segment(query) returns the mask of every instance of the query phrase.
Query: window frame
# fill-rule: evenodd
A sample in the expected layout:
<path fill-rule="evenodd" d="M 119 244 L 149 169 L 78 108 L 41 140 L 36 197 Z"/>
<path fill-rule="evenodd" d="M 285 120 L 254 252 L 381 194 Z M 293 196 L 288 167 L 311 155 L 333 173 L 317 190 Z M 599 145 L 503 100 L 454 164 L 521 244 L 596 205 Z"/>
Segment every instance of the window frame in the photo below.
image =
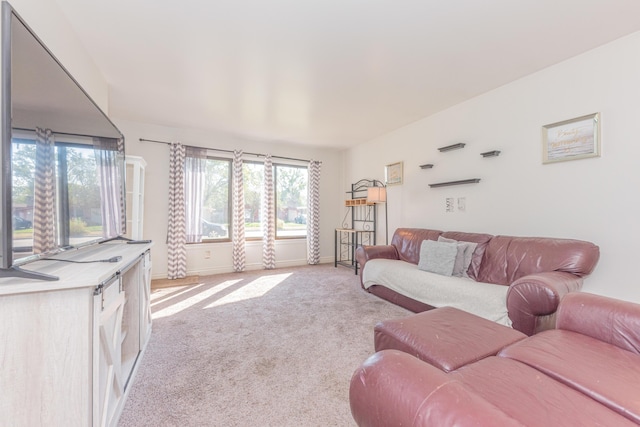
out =
<path fill-rule="evenodd" d="M 206 238 L 203 236 L 200 242 L 195 242 L 187 243 L 188 245 L 192 244 L 211 243 L 228 243 L 232 241 L 233 226 L 232 207 L 233 170 L 233 161 L 231 158 L 207 155 L 207 161 L 210 160 L 224 161 L 227 163 L 228 179 L 227 216 L 229 220 L 228 229 L 228 237 L 224 238 Z"/>
<path fill-rule="evenodd" d="M 278 220 L 278 188 L 277 184 L 278 180 L 278 167 L 285 167 L 302 169 L 306 170 L 307 176 L 307 198 L 308 196 L 309 187 L 308 172 L 308 166 L 304 165 L 298 165 L 283 163 L 277 162 L 279 163 L 274 162 L 273 165 L 274 169 L 273 173 L 274 177 L 273 181 L 274 189 L 273 187 L 274 195 L 274 207 L 275 211 L 274 214 L 276 223 L 275 226 L 275 240 L 285 240 L 308 239 L 307 228 L 305 227 L 304 235 L 282 236 L 278 236 L 278 228 L 277 224 Z M 308 209 L 308 205 L 306 208 Z"/>
<path fill-rule="evenodd" d="M 233 159 L 227 157 L 207 155 L 207 160 L 215 160 L 227 162 L 229 175 L 228 184 L 228 191 L 227 212 L 229 219 L 229 233 L 227 238 L 207 238 L 203 236 L 200 242 L 195 242 L 187 243 L 188 245 L 195 244 L 207 244 L 228 243 L 232 241 L 233 225 L 233 197 L 232 193 L 233 185 Z M 274 216 L 275 240 L 285 240 L 308 239 L 307 230 L 305 227 L 304 235 L 282 236 L 278 236 L 278 214 L 277 171 L 279 167 L 284 167 L 301 169 L 305 170 L 308 177 L 308 166 L 277 162 L 272 162 L 273 172 L 273 185 L 272 189 L 274 197 Z M 246 242 L 258 242 L 264 239 L 262 236 L 245 237 Z M 263 165 L 265 164 L 258 160 L 243 160 L 243 166 L 247 163 Z M 261 224 L 266 224 L 263 220 L 263 212 L 260 213 Z M 308 186 L 309 183 L 307 178 L 307 196 L 309 191 Z"/>
<path fill-rule="evenodd" d="M 54 140 L 55 172 L 55 196 L 54 194 L 56 220 L 55 245 L 59 247 L 77 247 L 82 244 L 71 244 L 71 215 L 69 203 L 70 199 L 69 184 L 68 149 L 95 150 L 94 145 L 81 136 L 62 135 L 62 140 Z M 35 132 L 29 131 L 22 131 L 13 136 L 11 140 L 12 150 L 14 150 L 13 144 L 20 145 L 18 144 L 36 146 L 36 137 Z M 21 246 L 20 251 L 33 251 L 33 244 L 30 246 Z M 10 215 L 14 216 L 13 209 Z M 14 233 L 13 226 L 10 231 Z"/>

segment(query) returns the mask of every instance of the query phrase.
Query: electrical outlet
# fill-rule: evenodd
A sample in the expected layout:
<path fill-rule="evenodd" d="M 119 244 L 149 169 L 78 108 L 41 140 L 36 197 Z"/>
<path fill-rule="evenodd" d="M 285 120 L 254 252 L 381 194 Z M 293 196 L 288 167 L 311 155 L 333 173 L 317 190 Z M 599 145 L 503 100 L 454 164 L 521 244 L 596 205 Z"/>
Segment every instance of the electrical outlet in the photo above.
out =
<path fill-rule="evenodd" d="M 210 259 L 211 255 L 211 251 L 210 250 L 206 250 L 205 252 L 204 250 L 204 258 L 206 259 Z"/>

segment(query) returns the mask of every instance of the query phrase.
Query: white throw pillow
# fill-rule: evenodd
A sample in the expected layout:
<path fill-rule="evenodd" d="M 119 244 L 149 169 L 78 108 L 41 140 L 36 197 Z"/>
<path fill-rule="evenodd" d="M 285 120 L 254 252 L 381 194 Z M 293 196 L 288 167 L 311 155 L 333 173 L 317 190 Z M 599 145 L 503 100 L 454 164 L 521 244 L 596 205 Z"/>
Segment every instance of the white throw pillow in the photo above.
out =
<path fill-rule="evenodd" d="M 451 276 L 452 274 L 458 251 L 457 247 L 457 243 L 439 242 L 432 240 L 424 240 L 421 245 L 418 268 L 425 271 L 447 276 Z"/>

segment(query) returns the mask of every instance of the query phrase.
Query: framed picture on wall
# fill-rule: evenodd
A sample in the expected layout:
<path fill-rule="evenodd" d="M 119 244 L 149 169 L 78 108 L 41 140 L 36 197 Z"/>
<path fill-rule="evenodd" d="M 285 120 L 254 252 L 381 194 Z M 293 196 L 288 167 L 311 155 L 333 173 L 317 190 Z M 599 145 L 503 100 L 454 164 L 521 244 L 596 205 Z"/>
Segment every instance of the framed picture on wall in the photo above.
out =
<path fill-rule="evenodd" d="M 397 163 L 390 164 L 385 166 L 385 181 L 386 185 L 398 185 L 402 184 L 403 180 L 403 162 L 395 162 Z"/>
<path fill-rule="evenodd" d="M 543 136 L 543 164 L 573 160 L 600 156 L 600 113 L 592 114 L 564 121 L 543 126 L 542 130 Z"/>

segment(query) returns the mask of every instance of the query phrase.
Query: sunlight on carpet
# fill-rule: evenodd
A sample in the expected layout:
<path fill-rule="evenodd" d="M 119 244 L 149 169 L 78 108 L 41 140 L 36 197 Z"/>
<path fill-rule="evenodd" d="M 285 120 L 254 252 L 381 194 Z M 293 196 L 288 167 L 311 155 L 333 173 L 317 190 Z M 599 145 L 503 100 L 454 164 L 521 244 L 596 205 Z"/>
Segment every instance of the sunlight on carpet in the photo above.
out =
<path fill-rule="evenodd" d="M 226 296 L 204 307 L 206 309 L 250 299 L 262 297 L 263 296 L 285 280 L 292 274 L 290 272 L 285 274 L 281 274 L 257 278 L 246 285 Z"/>
<path fill-rule="evenodd" d="M 155 319 L 173 315 L 201 302 L 237 283 L 242 280 L 228 280 L 214 287 L 202 291 L 190 297 L 183 300 L 178 299 L 184 294 L 200 287 L 204 286 L 204 284 L 197 285 L 188 287 L 182 291 L 177 293 L 169 298 L 162 301 L 163 303 L 172 299 L 177 299 L 177 302 L 169 306 L 154 313 L 153 318 Z M 152 302 L 152 308 L 154 305 Z"/>

